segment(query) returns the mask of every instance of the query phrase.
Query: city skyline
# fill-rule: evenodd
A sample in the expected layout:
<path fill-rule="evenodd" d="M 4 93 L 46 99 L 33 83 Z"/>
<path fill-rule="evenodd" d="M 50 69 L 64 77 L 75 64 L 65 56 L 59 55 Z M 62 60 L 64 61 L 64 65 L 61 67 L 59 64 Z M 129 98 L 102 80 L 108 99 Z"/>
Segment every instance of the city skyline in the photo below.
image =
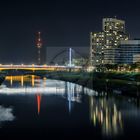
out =
<path fill-rule="evenodd" d="M 1 19 L 0 28 L 1 33 L 0 34 L 0 45 L 1 43 L 0 52 L 0 57 L 1 63 L 29 63 L 36 62 L 37 49 L 36 48 L 36 32 L 41 31 L 42 33 L 43 45 L 42 49 L 44 50 L 47 46 L 89 46 L 89 34 L 91 31 L 96 32 L 100 31 L 101 27 L 100 21 L 104 17 L 112 17 L 117 16 L 117 18 L 125 20 L 127 25 L 127 29 L 131 36 L 135 38 L 139 38 L 140 34 L 138 30 L 140 22 L 140 19 L 138 18 L 139 8 L 138 10 L 139 1 L 116 1 L 112 3 L 110 0 L 106 1 L 78 1 L 80 0 L 74 1 L 68 1 L 66 2 L 62 0 L 58 1 L 52 0 L 54 1 L 41 1 L 37 2 L 37 1 L 24 2 L 12 1 L 1 2 L 0 9 L 0 15 Z M 20 55 L 15 55 L 18 53 Z"/>
<path fill-rule="evenodd" d="M 91 139 L 104 140 L 125 139 L 134 138 L 134 136 L 140 137 L 140 45 L 140 19 L 139 15 L 140 11 L 140 0 L 48 0 L 6 0 L 0 2 L 0 137 L 6 139 L 31 139 L 72 140 Z"/>

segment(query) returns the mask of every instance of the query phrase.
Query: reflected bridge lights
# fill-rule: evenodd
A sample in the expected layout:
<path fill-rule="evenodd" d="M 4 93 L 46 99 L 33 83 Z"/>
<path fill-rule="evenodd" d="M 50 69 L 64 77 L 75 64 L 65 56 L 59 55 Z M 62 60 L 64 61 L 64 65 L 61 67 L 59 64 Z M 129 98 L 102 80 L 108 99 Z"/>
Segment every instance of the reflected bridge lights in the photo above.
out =
<path fill-rule="evenodd" d="M 79 103 L 81 103 L 81 93 L 85 92 L 84 91 L 84 88 L 81 86 L 77 85 L 73 83 L 68 82 L 64 82 L 56 80 L 49 80 L 45 78 L 43 79 L 39 79 L 35 77 L 37 76 L 31 75 L 29 76 L 10 76 L 6 78 L 6 82 L 8 82 L 8 85 L 11 84 L 11 87 L 5 87 L 0 89 L 0 93 L 3 94 L 13 95 L 16 94 L 32 94 L 36 95 L 37 106 L 38 114 L 40 113 L 41 101 L 41 95 L 56 95 L 64 97 L 66 97 L 68 102 L 68 108 L 70 113 L 72 109 L 72 107 L 74 102 Z M 16 87 L 12 84 L 15 82 L 20 82 L 20 86 Z M 26 85 L 30 84 L 29 85 L 29 86 Z"/>

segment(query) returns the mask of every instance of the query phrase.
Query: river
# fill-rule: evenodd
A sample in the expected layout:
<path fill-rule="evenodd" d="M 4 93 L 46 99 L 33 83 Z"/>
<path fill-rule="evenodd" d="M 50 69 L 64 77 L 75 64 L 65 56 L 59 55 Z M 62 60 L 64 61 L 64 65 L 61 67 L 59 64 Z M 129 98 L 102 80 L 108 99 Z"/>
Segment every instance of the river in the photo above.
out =
<path fill-rule="evenodd" d="M 41 79 L 32 75 L 30 76 L 11 76 L 7 77 L 3 84 L 0 88 L 0 137 L 8 138 L 21 139 L 36 139 L 34 138 L 43 139 L 82 139 L 80 138 L 90 139 L 91 136 L 93 140 L 94 139 L 125 139 L 130 137 L 128 136 L 140 136 L 140 114 L 139 99 L 124 97 L 120 95 L 113 94 L 109 95 L 105 92 L 98 93 L 98 92 L 81 86 L 73 83 L 60 81 L 57 80 Z"/>

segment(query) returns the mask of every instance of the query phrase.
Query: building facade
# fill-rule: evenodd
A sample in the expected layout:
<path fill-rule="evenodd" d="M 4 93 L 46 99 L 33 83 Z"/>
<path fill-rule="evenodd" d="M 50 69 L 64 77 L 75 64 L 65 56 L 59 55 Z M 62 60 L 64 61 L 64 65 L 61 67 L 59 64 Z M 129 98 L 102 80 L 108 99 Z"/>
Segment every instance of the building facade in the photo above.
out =
<path fill-rule="evenodd" d="M 131 64 L 135 63 L 140 62 L 140 40 L 128 40 L 126 41 L 122 41 L 120 42 L 120 46 L 114 51 L 116 51 L 115 55 L 116 53 L 115 58 L 115 63 L 118 64 Z"/>
<path fill-rule="evenodd" d="M 90 35 L 90 54 L 91 64 L 95 66 L 97 66 L 103 64 L 111 64 L 115 63 L 114 60 L 115 56 L 111 54 L 113 54 L 114 48 L 117 48 L 122 40 L 127 40 L 129 39 L 129 35 L 125 33 L 125 21 L 116 19 L 117 18 L 104 18 L 102 22 L 102 32 L 95 33 L 91 32 Z"/>
<path fill-rule="evenodd" d="M 103 55 L 104 51 L 103 53 L 105 41 L 105 36 L 104 32 L 92 33 L 91 31 L 90 36 L 90 41 L 91 47 L 90 47 L 91 49 L 90 50 L 91 54 L 90 52 L 91 62 L 92 66 L 93 64 L 96 65 L 103 63 L 103 57 L 104 57 Z"/>

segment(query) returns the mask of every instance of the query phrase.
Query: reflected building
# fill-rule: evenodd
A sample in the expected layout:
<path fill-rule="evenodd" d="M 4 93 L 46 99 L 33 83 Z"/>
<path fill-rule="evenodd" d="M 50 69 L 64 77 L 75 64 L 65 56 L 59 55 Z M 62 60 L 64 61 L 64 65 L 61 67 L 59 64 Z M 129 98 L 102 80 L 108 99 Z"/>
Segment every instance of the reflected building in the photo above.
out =
<path fill-rule="evenodd" d="M 111 99 L 111 98 L 107 100 L 105 97 L 96 99 L 96 97 L 90 96 L 89 95 L 90 111 L 90 119 L 94 126 L 98 126 L 97 125 L 101 126 L 102 134 L 107 136 L 111 136 L 118 135 L 122 134 L 123 130 L 123 126 L 122 115 L 120 111 L 118 110 L 116 105 L 113 99 Z"/>

